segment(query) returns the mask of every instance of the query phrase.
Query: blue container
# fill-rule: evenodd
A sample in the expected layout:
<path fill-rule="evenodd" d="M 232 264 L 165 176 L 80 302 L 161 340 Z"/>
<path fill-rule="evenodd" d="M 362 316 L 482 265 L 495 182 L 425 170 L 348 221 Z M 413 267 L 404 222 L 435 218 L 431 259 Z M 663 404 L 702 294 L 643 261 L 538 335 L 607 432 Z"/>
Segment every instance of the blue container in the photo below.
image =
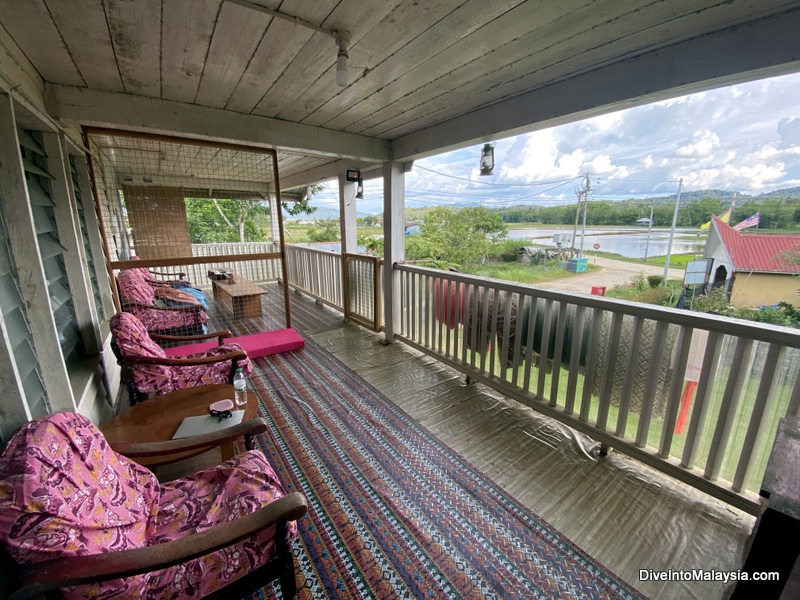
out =
<path fill-rule="evenodd" d="M 588 260 L 587 258 L 572 258 L 567 261 L 567 268 L 568 272 L 577 273 L 584 272 L 587 270 Z"/>

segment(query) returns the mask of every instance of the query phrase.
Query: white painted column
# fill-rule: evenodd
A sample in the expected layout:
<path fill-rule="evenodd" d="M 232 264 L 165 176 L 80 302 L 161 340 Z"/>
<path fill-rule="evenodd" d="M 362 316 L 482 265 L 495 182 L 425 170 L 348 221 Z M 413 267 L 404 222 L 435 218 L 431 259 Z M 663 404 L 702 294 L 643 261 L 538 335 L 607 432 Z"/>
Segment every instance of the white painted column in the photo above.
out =
<path fill-rule="evenodd" d="M 17 263 L 20 292 L 26 303 L 35 348 L 39 360 L 44 387 L 53 411 L 76 411 L 76 406 L 60 344 L 39 249 L 20 152 L 12 98 L 7 95 L 0 94 L 0 196 L 3 200 L 5 215 L 8 223 L 12 224 L 8 229 L 8 237 Z"/>
<path fill-rule="evenodd" d="M 59 238 L 65 250 L 63 257 L 77 322 L 88 355 L 99 355 L 102 347 L 98 325 L 99 320 L 94 306 L 90 275 L 87 268 L 86 251 L 84 247 L 77 211 L 68 158 L 64 144 L 63 134 L 43 132 L 43 147 L 47 156 L 47 170 L 53 178 L 50 183 Z"/>
<path fill-rule="evenodd" d="M 346 181 L 346 177 L 343 173 L 338 176 L 339 188 L 340 218 L 340 230 L 342 253 L 357 253 L 356 214 L 356 183 Z"/>
<path fill-rule="evenodd" d="M 400 321 L 401 300 L 400 289 L 401 280 L 400 275 L 393 267 L 394 263 L 401 262 L 405 259 L 405 220 L 404 169 L 402 163 L 393 162 L 383 164 L 384 193 L 383 226 L 384 234 L 383 294 L 384 328 L 385 340 L 388 344 L 393 342 L 395 333 Z"/>

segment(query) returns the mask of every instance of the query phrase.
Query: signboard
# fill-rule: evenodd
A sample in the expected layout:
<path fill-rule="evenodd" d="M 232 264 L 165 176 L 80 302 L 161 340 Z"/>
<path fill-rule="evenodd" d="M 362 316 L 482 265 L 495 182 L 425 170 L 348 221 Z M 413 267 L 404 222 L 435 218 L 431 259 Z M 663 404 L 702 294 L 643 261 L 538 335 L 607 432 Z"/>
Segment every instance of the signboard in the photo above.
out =
<path fill-rule="evenodd" d="M 707 280 L 707 276 L 710 264 L 710 259 L 699 259 L 687 262 L 684 280 L 684 285 L 690 285 L 705 284 Z"/>
<path fill-rule="evenodd" d="M 601 247 L 599 243 L 595 243 L 593 246 L 594 250 L 599 250 L 600 248 Z"/>

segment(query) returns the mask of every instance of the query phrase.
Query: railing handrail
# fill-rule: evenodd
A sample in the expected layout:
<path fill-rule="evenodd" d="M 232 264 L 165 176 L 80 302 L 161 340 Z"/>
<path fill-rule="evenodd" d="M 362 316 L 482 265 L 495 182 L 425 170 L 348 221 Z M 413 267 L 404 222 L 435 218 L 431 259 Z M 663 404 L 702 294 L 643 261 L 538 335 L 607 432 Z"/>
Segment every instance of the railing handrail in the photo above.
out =
<path fill-rule="evenodd" d="M 544 299 L 576 304 L 575 297 L 580 298 L 580 304 L 587 307 L 625 313 L 632 316 L 653 319 L 677 325 L 712 331 L 724 334 L 751 338 L 758 341 L 773 343 L 800 349 L 800 330 L 778 325 L 743 320 L 710 313 L 700 313 L 686 310 L 680 311 L 672 308 L 645 304 L 602 296 L 540 288 L 533 284 L 525 284 L 510 282 L 469 274 L 441 270 L 396 262 L 395 269 L 402 271 L 422 273 L 431 276 L 467 284 L 476 284 L 485 283 L 486 287 L 512 293 L 530 294 L 533 289 L 537 296 Z"/>

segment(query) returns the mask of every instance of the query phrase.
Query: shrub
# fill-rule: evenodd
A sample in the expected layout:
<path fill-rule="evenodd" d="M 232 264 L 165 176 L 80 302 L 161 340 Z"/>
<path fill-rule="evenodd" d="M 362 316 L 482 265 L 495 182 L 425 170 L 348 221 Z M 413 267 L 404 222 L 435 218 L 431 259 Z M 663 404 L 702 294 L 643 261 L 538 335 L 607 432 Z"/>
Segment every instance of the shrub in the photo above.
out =
<path fill-rule="evenodd" d="M 648 275 L 647 278 L 647 282 L 650 288 L 656 288 L 662 285 L 664 280 L 663 276 L 657 275 Z"/>
<path fill-rule="evenodd" d="M 694 299 L 692 303 L 692 309 L 699 312 L 703 312 L 727 315 L 732 313 L 734 309 L 728 302 L 727 293 L 723 287 L 713 288 L 709 295 L 702 295 Z"/>
<path fill-rule="evenodd" d="M 632 284 L 637 290 L 642 291 L 646 288 L 646 279 L 644 273 L 640 272 L 632 277 L 631 280 Z"/>

